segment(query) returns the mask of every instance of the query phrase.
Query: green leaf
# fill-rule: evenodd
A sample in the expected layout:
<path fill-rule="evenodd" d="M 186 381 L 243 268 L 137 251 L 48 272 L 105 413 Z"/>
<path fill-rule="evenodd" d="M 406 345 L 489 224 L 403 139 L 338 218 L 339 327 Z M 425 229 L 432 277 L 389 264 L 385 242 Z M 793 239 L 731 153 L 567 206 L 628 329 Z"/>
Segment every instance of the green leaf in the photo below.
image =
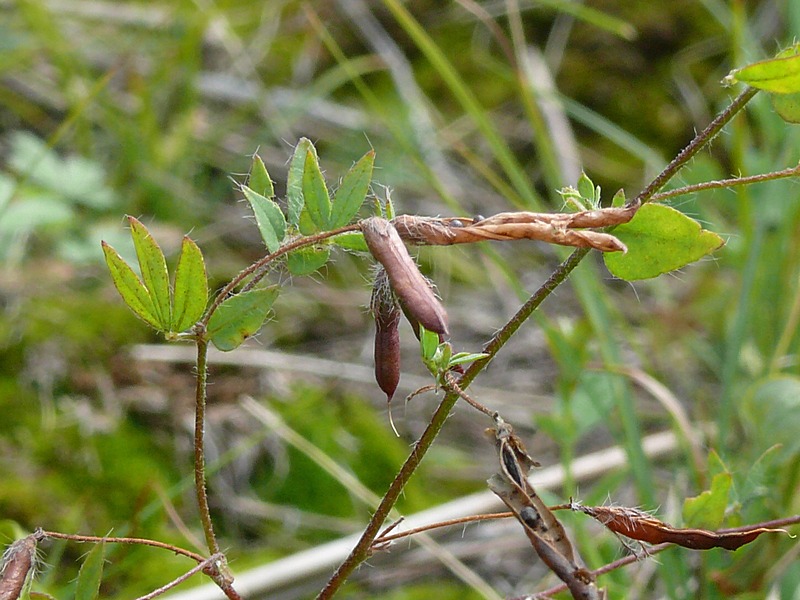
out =
<path fill-rule="evenodd" d="M 778 94 L 789 94 L 800 93 L 800 46 L 796 45 L 782 51 L 774 58 L 757 62 L 732 71 L 725 79 L 728 84 L 733 80 L 738 81 L 759 89 Z"/>
<path fill-rule="evenodd" d="M 328 248 L 323 248 L 319 249 L 304 247 L 289 253 L 287 261 L 287 267 L 292 274 L 299 276 L 308 275 L 316 271 L 328 262 L 330 252 Z"/>
<path fill-rule="evenodd" d="M 255 216 L 258 228 L 265 243 L 270 253 L 277 251 L 284 239 L 286 234 L 286 220 L 279 206 L 272 200 L 260 194 L 246 186 L 242 186 L 241 190 L 250 204 Z"/>
<path fill-rule="evenodd" d="M 697 222 L 671 207 L 657 204 L 647 204 L 642 206 L 630 222 L 617 226 L 614 230 L 614 235 L 627 245 L 628 253 L 604 253 L 605 265 L 614 276 L 629 281 L 651 278 L 682 267 L 701 258 L 722 246 L 725 242 L 717 234 L 702 229 Z"/>
<path fill-rule="evenodd" d="M 461 364 L 474 362 L 476 360 L 482 359 L 487 357 L 490 355 L 483 353 L 471 353 L 461 352 L 452 356 L 449 361 L 448 366 L 449 367 L 455 366 Z"/>
<path fill-rule="evenodd" d="M 774 109 L 784 121 L 795 124 L 800 123 L 800 93 L 794 94 L 772 94 L 770 97 Z"/>
<path fill-rule="evenodd" d="M 274 190 L 273 183 L 262 160 L 258 155 L 254 155 L 249 177 L 248 180 L 248 187 L 257 193 L 267 198 L 272 198 L 274 195 Z"/>
<path fill-rule="evenodd" d="M 301 138 L 296 146 L 292 157 L 290 161 L 287 177 L 287 213 L 288 221 L 291 226 L 297 227 L 300 221 L 300 216 L 304 207 L 303 184 L 303 175 L 306 156 L 309 151 L 316 152 L 312 143 L 306 138 Z"/>
<path fill-rule="evenodd" d="M 80 569 L 78 577 L 75 595 L 75 600 L 94 600 L 98 598 L 104 563 L 104 558 L 105 542 L 100 542 L 95 544 L 94 548 L 88 553 Z"/>
<path fill-rule="evenodd" d="M 722 524 L 727 506 L 732 485 L 732 477 L 729 472 L 716 474 L 712 479 L 711 488 L 692 498 L 688 498 L 684 501 L 683 512 L 684 524 L 688 527 L 695 527 L 711 529 L 718 529 Z"/>
<path fill-rule="evenodd" d="M 358 252 L 369 252 L 369 249 L 365 242 L 363 234 L 360 232 L 348 232 L 335 236 L 337 237 L 332 238 L 333 243 L 346 250 Z"/>
<path fill-rule="evenodd" d="M 437 333 L 428 330 L 420 325 L 419 328 L 419 338 L 423 362 L 427 363 L 433 359 L 436 353 L 436 351 L 439 345 L 439 337 Z"/>
<path fill-rule="evenodd" d="M 140 318 L 146 323 L 157 330 L 163 330 L 156 315 L 152 300 L 148 291 L 140 279 L 132 269 L 111 246 L 102 241 L 102 247 L 106 263 L 108 267 L 114 284 L 127 306 Z"/>
<path fill-rule="evenodd" d="M 583 171 L 577 183 L 577 189 L 582 199 L 583 199 L 590 209 L 595 209 L 599 208 L 599 195 L 600 197 L 599 187 L 595 189 L 595 186 L 591 179 Z"/>
<path fill-rule="evenodd" d="M 305 207 L 312 221 L 318 230 L 323 231 L 327 229 L 331 214 L 331 204 L 329 195 L 315 152 L 308 150 L 305 159 L 303 175 L 303 195 Z"/>
<path fill-rule="evenodd" d="M 331 209 L 330 218 L 328 229 L 335 229 L 347 225 L 358 212 L 366 197 L 372 176 L 375 154 L 374 150 L 370 150 L 348 171 L 335 195 Z"/>
<path fill-rule="evenodd" d="M 207 331 L 208 336 L 212 343 L 221 351 L 229 351 L 236 348 L 260 329 L 267 317 L 271 307 L 278 295 L 279 291 L 277 287 L 255 289 L 232 296 L 225 300 L 213 314 L 209 320 Z"/>
<path fill-rule="evenodd" d="M 626 203 L 626 198 L 624 190 L 620 189 L 613 196 L 611 205 L 616 208 L 623 207 Z"/>
<path fill-rule="evenodd" d="M 184 237 L 175 276 L 172 313 L 173 317 L 172 331 L 181 332 L 192 326 L 202 315 L 208 299 L 208 288 L 206 271 L 202 254 L 198 246 L 189 237 Z"/>
<path fill-rule="evenodd" d="M 143 282 L 151 297 L 155 313 L 160 329 L 165 331 L 170 329 L 171 323 L 171 308 L 169 280 L 165 257 L 160 248 L 144 225 L 135 218 L 129 216 L 128 220 L 131 227 L 131 234 L 139 264 Z"/>

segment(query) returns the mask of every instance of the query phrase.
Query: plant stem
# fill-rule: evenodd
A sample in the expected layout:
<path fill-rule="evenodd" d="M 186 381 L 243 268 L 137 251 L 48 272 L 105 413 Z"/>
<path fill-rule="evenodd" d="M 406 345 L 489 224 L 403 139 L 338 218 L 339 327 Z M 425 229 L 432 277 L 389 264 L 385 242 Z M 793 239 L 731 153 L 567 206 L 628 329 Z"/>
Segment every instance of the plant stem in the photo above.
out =
<path fill-rule="evenodd" d="M 276 259 L 296 249 L 312 245 L 340 234 L 353 231 L 359 231 L 361 226 L 359 222 L 333 230 L 308 236 L 304 236 L 282 246 L 274 252 L 263 257 L 243 270 L 227 284 L 217 295 L 203 317 L 201 322 L 204 326 L 208 324 L 210 318 L 224 300 L 248 277 L 253 276 L 253 279 L 241 291 L 247 291 L 253 288 L 268 272 L 267 267 Z"/>
<path fill-rule="evenodd" d="M 748 87 L 733 100 L 729 106 L 715 117 L 704 130 L 695 136 L 692 140 L 665 168 L 649 185 L 645 187 L 632 202 L 639 202 L 644 203 L 650 201 L 655 194 L 659 190 L 693 157 L 720 132 L 723 127 L 751 100 L 759 90 Z"/>
<path fill-rule="evenodd" d="M 163 549 L 188 557 L 199 563 L 203 563 L 208 559 L 198 554 L 173 545 L 155 540 L 141 538 L 121 537 L 109 537 L 91 536 L 75 534 L 68 534 L 50 531 L 41 531 L 46 538 L 61 539 L 78 542 L 90 542 L 97 543 L 104 542 L 111 543 L 145 545 Z"/>
<path fill-rule="evenodd" d="M 679 196 L 706 190 L 711 189 L 729 188 L 734 186 L 745 185 L 793 177 L 800 175 L 800 165 L 778 171 L 753 175 L 752 176 L 738 177 L 721 180 L 716 180 L 694 184 L 655 194 L 651 198 L 652 201 L 660 201 Z"/>
<path fill-rule="evenodd" d="M 196 498 L 201 521 L 210 554 L 216 554 L 220 552 L 218 543 L 214 534 L 208 501 L 206 486 L 204 448 L 204 432 L 205 412 L 207 393 L 207 365 L 208 341 L 201 334 L 196 341 L 197 348 L 196 373 L 196 396 L 194 442 L 194 465 Z"/>

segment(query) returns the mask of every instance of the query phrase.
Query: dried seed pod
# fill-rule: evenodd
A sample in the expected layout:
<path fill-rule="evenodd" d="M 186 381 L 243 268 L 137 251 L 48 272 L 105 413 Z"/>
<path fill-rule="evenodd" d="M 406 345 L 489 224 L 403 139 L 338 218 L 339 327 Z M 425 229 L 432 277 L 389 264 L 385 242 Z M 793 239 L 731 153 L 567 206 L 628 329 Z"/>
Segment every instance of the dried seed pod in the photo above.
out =
<path fill-rule="evenodd" d="M 366 242 L 373 256 L 384 268 L 392 288 L 402 304 L 419 324 L 431 331 L 447 335 L 447 315 L 441 303 L 409 254 L 402 240 L 392 224 L 384 218 L 372 217 L 361 221 L 361 228 Z"/>
<path fill-rule="evenodd" d="M 376 326 L 374 346 L 375 375 L 378 385 L 387 396 L 387 402 L 390 402 L 399 383 L 400 371 L 400 353 L 399 322 L 401 312 L 389 285 L 389 281 L 384 269 L 380 269 L 376 276 L 372 294 L 371 307 Z"/>
<path fill-rule="evenodd" d="M 12 543 L 3 555 L 0 570 L 0 600 L 15 600 L 20 597 L 21 593 L 32 576 L 35 568 L 35 559 L 37 544 L 37 535 L 33 534 Z"/>

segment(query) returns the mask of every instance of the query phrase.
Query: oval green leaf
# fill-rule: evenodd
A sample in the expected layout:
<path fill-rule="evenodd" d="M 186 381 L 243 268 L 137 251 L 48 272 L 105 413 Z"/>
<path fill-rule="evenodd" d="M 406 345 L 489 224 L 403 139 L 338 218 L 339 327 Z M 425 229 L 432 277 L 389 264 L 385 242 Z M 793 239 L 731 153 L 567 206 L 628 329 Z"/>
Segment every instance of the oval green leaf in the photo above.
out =
<path fill-rule="evenodd" d="M 135 218 L 128 216 L 131 233 L 139 264 L 143 282 L 151 297 L 156 317 L 161 330 L 169 330 L 171 325 L 171 308 L 169 280 L 165 257 L 161 249 L 144 225 Z"/>
<path fill-rule="evenodd" d="M 241 190 L 250 204 L 256 219 L 257 225 L 264 241 L 270 253 L 277 251 L 284 239 L 286 234 L 286 220 L 279 206 L 272 200 L 260 194 L 246 186 L 242 186 Z"/>
<path fill-rule="evenodd" d="M 335 229 L 347 225 L 358 212 L 366 197 L 372 176 L 375 154 L 374 150 L 370 150 L 350 169 L 343 179 L 339 188 L 335 193 L 330 215 L 329 229 Z"/>
<path fill-rule="evenodd" d="M 299 276 L 308 275 L 316 271 L 328 262 L 330 252 L 328 248 L 324 248 L 318 249 L 305 247 L 289 253 L 287 261 L 287 267 L 292 274 Z"/>
<path fill-rule="evenodd" d="M 678 211 L 668 206 L 656 204 L 647 204 L 642 206 L 630 222 L 616 227 L 613 234 L 629 248 L 627 253 L 604 253 L 604 260 L 607 267 L 614 276 L 629 281 L 651 278 L 680 268 L 695 261 L 717 249 L 724 244 L 724 240 L 715 233 L 702 229 L 700 224 Z"/>
<path fill-rule="evenodd" d="M 189 237 L 184 237 L 175 276 L 172 313 L 173 317 L 172 331 L 181 332 L 192 326 L 202 315 L 208 299 L 208 290 L 207 277 L 202 254 L 198 246 Z"/>
<path fill-rule="evenodd" d="M 218 307 L 209 320 L 207 330 L 207 334 L 212 343 L 221 351 L 230 351 L 236 348 L 260 329 L 267 317 L 271 307 L 278 295 L 279 291 L 277 287 L 253 289 L 228 298 Z"/>
<path fill-rule="evenodd" d="M 303 186 L 303 179 L 304 167 L 307 153 L 310 151 L 315 153 L 314 147 L 310 140 L 306 138 L 301 138 L 296 146 L 292 157 L 290 161 L 287 177 L 287 215 L 289 224 L 294 227 L 297 227 L 300 221 L 300 215 L 304 207 Z"/>
<path fill-rule="evenodd" d="M 302 191 L 306 210 L 315 226 L 320 230 L 326 230 L 330 221 L 331 211 L 331 203 L 327 188 L 318 163 L 316 153 L 308 149 L 304 164 Z"/>
<path fill-rule="evenodd" d="M 164 330 L 160 325 L 149 293 L 140 279 L 132 269 L 110 245 L 101 242 L 103 253 L 114 284 L 126 305 L 140 318 L 146 323 L 157 330 Z"/>
<path fill-rule="evenodd" d="M 103 573 L 105 542 L 98 542 L 94 547 L 86 556 L 79 572 L 75 595 L 75 600 L 97 600 L 99 593 L 99 589 Z"/>
<path fill-rule="evenodd" d="M 270 198 L 274 197 L 274 188 L 273 183 L 262 160 L 258 155 L 254 155 L 248 180 L 248 187 L 257 193 L 265 197 Z"/>
<path fill-rule="evenodd" d="M 735 80 L 759 89 L 778 94 L 789 94 L 800 93 L 800 46 L 794 46 L 783 51 L 774 58 L 757 62 L 733 71 L 726 77 L 726 81 Z"/>

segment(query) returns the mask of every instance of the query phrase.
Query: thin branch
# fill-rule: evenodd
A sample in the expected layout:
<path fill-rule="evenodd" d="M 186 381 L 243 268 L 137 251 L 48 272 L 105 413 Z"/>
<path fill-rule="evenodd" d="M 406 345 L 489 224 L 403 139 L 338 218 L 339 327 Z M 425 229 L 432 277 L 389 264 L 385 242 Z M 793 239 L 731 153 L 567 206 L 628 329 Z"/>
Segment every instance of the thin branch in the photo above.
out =
<path fill-rule="evenodd" d="M 759 90 L 748 87 L 735 98 L 727 108 L 717 115 L 714 120 L 685 147 L 645 189 L 629 204 L 640 203 L 645 203 L 652 200 L 653 196 L 693 157 L 715 137 L 722 129 L 755 95 Z"/>
<path fill-rule="evenodd" d="M 651 197 L 651 201 L 657 202 L 669 199 L 675 197 L 712 189 L 728 188 L 741 185 L 746 185 L 794 177 L 800 175 L 800 165 L 778 171 L 742 177 L 738 177 L 720 180 L 714 180 L 682 187 L 655 194 Z"/>
<path fill-rule="evenodd" d="M 151 600 L 164 593 L 188 579 L 205 568 L 210 566 L 217 560 L 221 559 L 223 555 L 213 555 L 197 565 L 182 575 L 157 589 L 143 596 L 137 598 L 136 600 Z"/>
<path fill-rule="evenodd" d="M 315 244 L 340 234 L 360 230 L 360 222 L 333 230 L 319 233 L 314 235 L 301 237 L 283 246 L 274 252 L 263 257 L 243 270 L 226 285 L 216 296 L 201 321 L 204 326 L 208 324 L 210 318 L 222 303 L 239 285 L 249 277 L 254 277 L 241 291 L 247 291 L 253 288 L 266 274 L 271 263 L 278 258 L 294 250 Z"/>
<path fill-rule="evenodd" d="M 420 533 L 437 529 L 463 524 L 492 520 L 504 519 L 513 517 L 513 512 L 506 512 L 475 515 L 459 518 L 447 520 L 436 523 L 407 530 L 399 533 L 388 535 L 380 535 L 374 541 L 374 546 L 382 545 L 392 541 Z"/>
<path fill-rule="evenodd" d="M 166 543 L 148 539 L 141 538 L 121 537 L 105 537 L 74 534 L 70 534 L 48 531 L 42 531 L 43 535 L 48 538 L 69 540 L 67 541 L 98 543 L 103 542 L 112 543 L 144 545 L 168 550 L 177 554 L 185 556 L 199 563 L 203 563 L 207 558 L 191 551 Z"/>

